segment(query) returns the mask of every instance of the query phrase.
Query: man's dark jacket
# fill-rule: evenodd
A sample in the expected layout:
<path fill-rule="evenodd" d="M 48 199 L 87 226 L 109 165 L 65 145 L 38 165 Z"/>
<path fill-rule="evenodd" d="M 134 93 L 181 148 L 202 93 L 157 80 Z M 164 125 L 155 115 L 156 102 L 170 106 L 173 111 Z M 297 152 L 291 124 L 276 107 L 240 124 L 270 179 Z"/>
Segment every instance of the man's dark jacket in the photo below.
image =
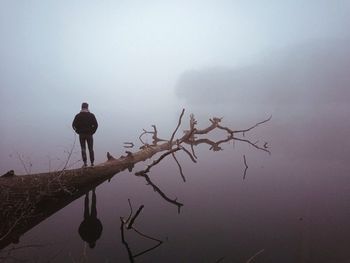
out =
<path fill-rule="evenodd" d="M 79 134 L 84 134 L 91 135 L 95 133 L 98 127 L 98 123 L 93 113 L 87 112 L 81 111 L 83 112 L 78 113 L 75 117 L 72 124 L 73 129 Z"/>

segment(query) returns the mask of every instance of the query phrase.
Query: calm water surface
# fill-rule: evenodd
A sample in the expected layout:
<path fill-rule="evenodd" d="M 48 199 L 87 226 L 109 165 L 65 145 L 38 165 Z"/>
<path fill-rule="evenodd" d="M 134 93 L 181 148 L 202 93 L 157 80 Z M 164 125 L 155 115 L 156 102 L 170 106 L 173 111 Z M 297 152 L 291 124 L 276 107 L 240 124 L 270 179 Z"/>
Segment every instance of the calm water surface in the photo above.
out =
<path fill-rule="evenodd" d="M 7 246 L 6 250 L 16 247 L 3 262 L 124 262 L 130 262 L 127 249 L 121 240 L 120 217 L 127 217 L 130 211 L 128 202 L 129 198 L 135 212 L 139 206 L 145 205 L 135 222 L 135 227 L 143 233 L 163 241 L 160 246 L 135 258 L 135 262 L 246 262 L 254 255 L 258 253 L 252 262 L 350 262 L 350 183 L 346 134 L 349 130 L 347 124 L 342 121 L 325 121 L 321 118 L 315 118 L 286 121 L 278 116 L 265 125 L 254 130 L 249 136 L 255 141 L 268 142 L 272 155 L 267 154 L 241 142 L 223 144 L 223 151 L 211 152 L 208 145 L 201 145 L 195 148 L 198 162 L 193 164 L 186 154 L 178 152 L 177 157 L 182 166 L 186 182 L 181 178 L 178 167 L 171 156 L 152 169 L 149 177 L 167 196 L 184 204 L 179 213 L 178 208 L 161 197 L 143 178 L 134 176 L 134 172 L 145 168 L 146 163 L 137 164 L 132 172 L 125 171 L 118 174 L 109 182 L 105 182 L 96 188 L 96 203 L 97 217 L 102 224 L 103 230 L 93 249 L 80 237 L 79 228 L 84 218 L 84 196 L 76 200 L 23 235 L 19 244 Z M 125 232 L 125 238 L 131 251 L 135 255 L 157 245 L 156 241 L 145 238 L 130 230 Z M 243 154 L 246 158 L 248 167 L 244 180 Z M 331 132 L 333 128 L 339 131 L 336 135 Z M 91 204 L 92 195 L 91 191 L 88 198 Z"/>

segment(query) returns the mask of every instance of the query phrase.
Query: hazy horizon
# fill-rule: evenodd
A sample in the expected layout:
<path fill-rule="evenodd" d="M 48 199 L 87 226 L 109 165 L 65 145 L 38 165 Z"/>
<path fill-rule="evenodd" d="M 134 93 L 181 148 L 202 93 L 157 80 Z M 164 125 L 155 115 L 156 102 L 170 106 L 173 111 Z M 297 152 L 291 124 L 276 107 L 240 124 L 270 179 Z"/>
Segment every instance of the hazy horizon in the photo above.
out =
<path fill-rule="evenodd" d="M 15 153 L 30 157 L 39 171 L 48 165 L 48 158 L 65 158 L 64 151 L 70 147 L 74 140 L 71 124 L 74 115 L 79 111 L 81 102 L 88 101 L 100 124 L 96 137 L 99 161 L 103 160 L 106 151 L 122 152 L 121 143 L 125 141 L 136 140 L 141 130 L 153 124 L 160 125 L 166 137 L 172 130 L 183 107 L 206 120 L 213 115 L 226 114 L 233 121 L 246 122 L 259 111 L 262 117 L 285 113 L 281 108 L 299 112 L 302 117 L 322 104 L 310 98 L 310 92 L 322 88 L 323 94 L 317 94 L 316 98 L 331 98 L 344 101 L 338 108 L 343 112 L 348 112 L 347 78 L 342 78 L 339 87 L 330 87 L 338 67 L 344 76 L 349 65 L 349 25 L 350 3 L 346 1 L 314 1 L 302 2 L 273 0 L 265 2 L 227 1 L 150 1 L 146 3 L 138 1 L 106 1 L 98 4 L 92 1 L 62 1 L 58 3 L 33 1 L 2 1 L 0 11 L 0 31 L 3 40 L 0 44 L 0 120 L 2 124 L 0 132 L 0 174 L 12 169 L 24 172 Z M 301 66 L 305 67 L 314 77 L 303 75 Z M 330 69 L 320 64 L 329 62 L 331 75 L 321 73 Z M 312 82 L 317 74 L 322 75 L 321 83 Z M 193 79 L 181 88 L 185 76 Z M 290 74 L 294 69 L 288 68 L 288 64 L 296 66 L 296 75 Z M 225 90 L 222 100 L 216 95 Z M 211 91 L 207 89 L 210 85 L 216 88 Z M 227 94 L 239 94 L 238 99 L 233 96 Z M 343 63 L 338 65 L 339 57 Z M 314 47 L 317 52 L 312 54 Z"/>

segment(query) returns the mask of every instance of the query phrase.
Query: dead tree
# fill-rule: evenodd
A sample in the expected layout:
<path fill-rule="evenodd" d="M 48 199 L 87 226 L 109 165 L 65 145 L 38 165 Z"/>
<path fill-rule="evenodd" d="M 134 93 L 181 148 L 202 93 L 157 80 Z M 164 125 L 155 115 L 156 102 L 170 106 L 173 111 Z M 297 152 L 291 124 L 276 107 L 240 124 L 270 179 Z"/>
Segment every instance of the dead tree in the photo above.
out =
<path fill-rule="evenodd" d="M 176 127 L 169 140 L 159 138 L 156 126 L 152 125 L 153 131 L 143 131 L 139 138 L 142 144 L 139 150 L 135 152 L 126 151 L 126 155 L 115 159 L 108 151 L 106 161 L 93 167 L 58 171 L 46 173 L 19 175 L 15 175 L 14 171 L 9 171 L 0 178 L 0 223 L 0 250 L 13 242 L 17 242 L 20 236 L 46 218 L 81 196 L 87 191 L 127 168 L 130 172 L 135 164 L 151 158 L 158 153 L 164 152 L 159 158 L 147 166 L 145 170 L 137 172 L 136 175 L 141 176 L 167 201 L 174 204 L 180 208 L 183 204 L 166 196 L 150 179 L 148 175 L 150 169 L 164 158 L 170 154 L 174 157 L 174 152 L 181 151 L 187 154 L 192 161 L 196 162 L 196 156 L 194 150 L 194 146 L 204 143 L 210 145 L 210 150 L 217 151 L 221 150 L 221 144 L 231 141 L 237 141 L 246 143 L 259 150 L 270 153 L 266 143 L 262 146 L 245 138 L 244 134 L 254 129 L 259 125 L 269 121 L 271 117 L 255 124 L 247 129 L 235 130 L 221 125 L 222 118 L 212 118 L 208 127 L 201 129 L 197 128 L 197 122 L 192 114 L 189 121 L 189 127 L 180 138 L 175 139 L 176 134 L 182 123 L 184 111 L 183 109 Z M 199 136 L 206 135 L 214 130 L 222 130 L 227 132 L 227 138 L 217 141 L 213 141 L 207 138 L 198 138 Z M 152 134 L 153 144 L 147 144 L 141 139 L 144 134 Z M 184 179 L 181 167 L 177 161 L 181 174 Z M 191 151 L 187 149 L 186 145 L 190 147 Z"/>

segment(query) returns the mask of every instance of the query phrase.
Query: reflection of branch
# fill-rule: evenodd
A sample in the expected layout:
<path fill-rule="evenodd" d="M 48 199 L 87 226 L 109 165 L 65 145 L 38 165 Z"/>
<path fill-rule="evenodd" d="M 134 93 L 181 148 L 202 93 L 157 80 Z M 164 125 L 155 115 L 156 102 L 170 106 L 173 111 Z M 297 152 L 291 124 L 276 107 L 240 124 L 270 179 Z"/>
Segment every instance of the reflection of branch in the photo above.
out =
<path fill-rule="evenodd" d="M 253 262 L 254 258 L 258 256 L 259 254 L 263 253 L 265 249 L 263 249 L 259 251 L 247 260 L 246 263 L 249 263 Z"/>
<path fill-rule="evenodd" d="M 248 169 L 248 165 L 247 164 L 245 155 L 243 155 L 243 156 L 245 167 L 243 178 L 243 181 L 245 179 L 247 170 Z"/>
<path fill-rule="evenodd" d="M 148 253 L 148 252 L 153 250 L 159 246 L 163 243 L 163 241 L 145 234 L 142 232 L 138 230 L 133 226 L 134 222 L 139 215 L 142 210 L 144 206 L 142 205 L 140 206 L 135 215 L 131 218 L 132 214 L 132 206 L 129 198 L 128 200 L 130 208 L 130 214 L 127 220 L 125 221 L 122 216 L 121 218 L 120 216 L 121 226 L 120 225 L 121 236 L 122 242 L 126 248 L 130 262 L 132 262 L 133 263 L 135 258 L 144 254 Z M 143 237 L 157 242 L 158 244 L 140 252 L 134 255 L 133 255 L 131 250 L 125 238 L 124 228 L 125 229 L 129 230 L 131 229 L 135 231 L 138 234 Z"/>
<path fill-rule="evenodd" d="M 135 258 L 142 255 L 147 253 L 155 249 L 160 246 L 163 242 L 161 240 L 159 243 L 154 246 L 150 248 L 138 253 L 133 256 Z M 136 231 L 136 230 L 134 231 L 138 233 L 140 233 Z"/>
<path fill-rule="evenodd" d="M 127 250 L 130 262 L 132 262 L 133 263 L 134 261 L 132 254 L 132 253 L 128 244 L 125 239 L 124 230 L 124 224 L 125 224 L 122 217 L 120 217 L 121 225 L 120 227 L 121 235 L 122 242 L 125 246 Z"/>
<path fill-rule="evenodd" d="M 260 125 L 269 121 L 272 117 L 272 116 L 262 121 L 255 124 L 247 129 L 241 130 L 233 130 L 227 127 L 221 125 L 222 118 L 213 117 L 209 120 L 211 124 L 207 127 L 202 129 L 196 129 L 197 122 L 193 114 L 190 115 L 190 129 L 184 131 L 184 135 L 180 138 L 176 140 L 174 138 L 181 124 L 184 113 L 184 109 L 183 109 L 179 118 L 176 128 L 172 134 L 170 140 L 158 146 L 163 146 L 166 152 L 160 156 L 157 160 L 154 161 L 145 169 L 134 174 L 138 176 L 143 176 L 146 180 L 154 189 L 157 192 L 166 200 L 171 203 L 177 205 L 179 210 L 183 204 L 169 198 L 155 185 L 151 181 L 148 175 L 151 168 L 156 165 L 167 156 L 171 153 L 178 166 L 180 174 L 183 180 L 186 181 L 186 180 L 183 174 L 182 168 L 174 153 L 179 150 L 183 150 L 191 159 L 195 164 L 197 158 L 195 154 L 194 147 L 200 144 L 206 144 L 210 145 L 210 150 L 215 151 L 220 151 L 224 149 L 220 145 L 235 140 L 247 143 L 257 149 L 270 153 L 266 141 L 263 146 L 259 146 L 257 142 L 250 141 L 252 140 L 233 137 L 235 133 L 240 133 L 244 134 Z M 195 135 L 205 135 L 216 129 L 227 131 L 227 138 L 217 141 L 213 141 L 207 138 L 201 138 L 197 139 Z M 160 140 L 157 136 L 157 130 L 155 125 L 151 125 L 155 131 L 151 132 L 145 130 L 139 137 L 144 146 L 141 147 L 149 147 L 142 140 L 142 136 L 148 133 L 153 135 L 153 140 L 154 146 Z M 243 179 L 245 179 L 248 167 L 245 156 L 244 157 L 245 169 Z M 183 146 L 184 143 L 190 145 L 192 153 Z"/>
<path fill-rule="evenodd" d="M 234 133 L 243 133 L 243 134 L 257 127 L 258 126 L 271 120 L 272 116 L 272 114 L 270 117 L 260 122 L 259 122 L 247 129 L 242 130 L 238 130 L 231 132 Z"/>
<path fill-rule="evenodd" d="M 134 216 L 132 217 L 128 223 L 127 229 L 131 229 L 134 223 L 134 222 L 144 207 L 144 205 L 141 205 Z"/>
<path fill-rule="evenodd" d="M 171 203 L 177 206 L 178 208 L 178 212 L 180 212 L 180 208 L 184 205 L 183 204 L 179 202 L 175 199 L 174 200 L 170 198 L 157 186 L 151 181 L 149 176 L 145 173 L 139 174 L 141 173 L 137 173 L 138 176 L 143 176 L 147 182 L 147 183 L 153 187 L 154 191 L 155 191 L 164 199 L 170 203 Z"/>
<path fill-rule="evenodd" d="M 194 159 L 194 155 L 193 157 L 192 154 L 183 146 L 181 146 L 181 149 L 189 156 L 191 160 L 195 163 L 197 162 L 195 158 Z"/>
<path fill-rule="evenodd" d="M 250 140 L 237 138 L 235 136 L 234 140 L 245 142 L 251 145 L 257 149 L 264 151 L 270 154 L 272 153 L 268 150 L 266 149 L 268 148 L 263 148 L 257 145 L 257 143 L 252 143 Z"/>
<path fill-rule="evenodd" d="M 216 142 L 213 141 L 209 139 L 205 138 L 194 140 L 186 142 L 187 143 L 191 144 L 191 147 L 196 146 L 203 143 L 207 144 L 211 146 L 209 150 L 218 151 L 222 150 L 221 146 L 220 148 L 220 144 L 222 144 L 228 142 L 235 139 L 234 138 L 233 136 L 227 136 L 229 137 L 223 140 L 220 140 Z"/>
<path fill-rule="evenodd" d="M 183 173 L 182 167 L 181 166 L 174 153 L 172 153 L 172 155 L 174 159 L 178 166 L 180 174 L 184 182 L 186 182 L 186 179 Z"/>
<path fill-rule="evenodd" d="M 194 146 L 195 145 L 191 144 L 191 149 L 193 157 L 197 159 L 197 157 L 194 150 Z"/>
<path fill-rule="evenodd" d="M 129 209 L 130 207 L 130 213 L 126 221 L 126 222 L 130 222 L 129 221 L 132 215 L 133 211 L 133 210 L 130 199 L 128 199 Z"/>

